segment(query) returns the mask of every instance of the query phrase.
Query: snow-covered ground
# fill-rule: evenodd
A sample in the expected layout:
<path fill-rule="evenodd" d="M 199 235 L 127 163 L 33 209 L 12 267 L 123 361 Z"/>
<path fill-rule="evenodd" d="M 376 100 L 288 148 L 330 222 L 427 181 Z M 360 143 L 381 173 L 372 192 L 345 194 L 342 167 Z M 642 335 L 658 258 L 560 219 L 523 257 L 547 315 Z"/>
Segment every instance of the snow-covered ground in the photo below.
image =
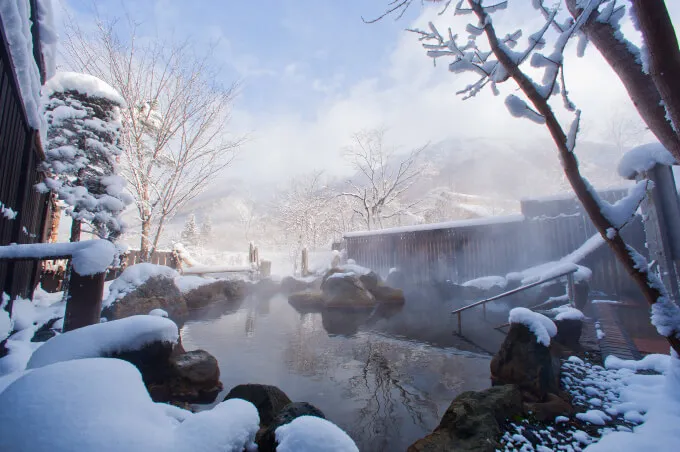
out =
<path fill-rule="evenodd" d="M 602 451 L 637 452 L 645 450 L 666 452 L 675 451 L 680 443 L 680 431 L 677 427 L 680 423 L 680 360 L 666 355 L 650 355 L 639 361 L 625 361 L 610 356 L 605 361 L 604 367 L 589 363 L 577 357 L 571 357 L 562 363 L 562 387 L 572 395 L 575 407 L 580 411 L 572 419 L 560 415 L 554 423 L 544 424 L 532 422 L 528 419 L 511 424 L 502 441 L 503 451 L 533 451 L 544 452 L 556 450 L 598 452 Z"/>

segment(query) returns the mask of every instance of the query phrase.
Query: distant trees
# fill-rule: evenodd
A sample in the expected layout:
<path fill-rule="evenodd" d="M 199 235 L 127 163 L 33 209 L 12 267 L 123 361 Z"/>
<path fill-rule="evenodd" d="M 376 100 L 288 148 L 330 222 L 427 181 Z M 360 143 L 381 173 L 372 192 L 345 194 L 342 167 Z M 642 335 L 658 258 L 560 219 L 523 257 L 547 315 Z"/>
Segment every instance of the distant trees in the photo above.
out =
<path fill-rule="evenodd" d="M 641 50 L 624 38 L 619 23 L 625 12 L 625 7 L 614 0 L 567 1 L 570 17 L 565 18 L 560 15 L 559 3 L 550 9 L 542 0 L 533 1 L 532 5 L 545 19 L 544 25 L 530 33 L 525 43 L 520 46 L 521 30 L 504 35 L 498 33 L 491 14 L 508 7 L 508 1 L 461 0 L 453 8 L 455 14 L 470 16 L 475 20 L 466 27 L 467 41 L 463 43 L 452 29 L 443 33 L 431 22 L 427 30 L 416 30 L 430 58 L 450 58 L 449 68 L 453 73 L 474 75 L 477 79 L 459 92 L 466 98 L 474 97 L 486 85 L 499 95 L 498 85 L 511 81 L 520 90 L 505 97 L 505 104 L 512 116 L 525 118 L 546 126 L 554 142 L 567 179 L 598 231 L 638 286 L 651 307 L 653 323 L 675 351 L 680 354 L 680 309 L 669 297 L 659 277 L 650 271 L 648 263 L 638 252 L 625 243 L 618 232 L 630 220 L 649 187 L 647 181 L 640 181 L 625 201 L 612 206 L 601 199 L 580 173 L 575 151 L 579 129 L 580 113 L 570 98 L 564 75 L 564 53 L 567 43 L 578 36 L 583 44 L 590 38 L 618 74 L 646 123 L 662 144 L 680 161 L 680 83 L 680 50 L 673 26 L 663 1 L 632 0 L 634 21 L 642 33 L 645 47 Z M 551 102 L 557 96 L 565 110 L 573 115 L 573 123 L 566 129 L 558 118 Z M 408 7 L 412 0 L 392 2 L 388 13 Z M 537 82 L 528 75 L 528 66 L 543 72 L 542 80 Z M 488 43 L 487 49 L 479 46 L 480 36 Z M 550 41 L 553 49 L 542 52 Z M 444 12 L 451 6 L 452 2 L 445 2 Z M 580 45 L 577 50 L 582 54 L 584 46 Z"/>
<path fill-rule="evenodd" d="M 184 225 L 184 227 L 180 235 L 182 244 L 186 246 L 190 246 L 195 247 L 199 245 L 200 241 L 200 235 L 199 228 L 196 221 L 195 215 L 193 213 L 188 215 Z"/>
<path fill-rule="evenodd" d="M 356 171 L 355 176 L 348 181 L 348 189 L 341 194 L 355 200 L 353 210 L 361 219 L 367 229 L 382 228 L 385 220 L 409 214 L 411 209 L 416 205 L 418 201 L 406 202 L 404 195 L 423 172 L 424 167 L 419 158 L 426 146 L 419 147 L 403 154 L 398 154 L 395 148 L 388 145 L 385 141 L 385 130 L 373 129 L 355 133 L 352 137 L 352 144 L 345 149 L 345 156 Z"/>
<path fill-rule="evenodd" d="M 115 21 L 104 21 L 99 19 L 94 33 L 84 33 L 72 19 L 66 24 L 63 48 L 68 65 L 77 70 L 94 75 L 106 81 L 120 92 L 126 104 L 122 112 L 122 159 L 125 165 L 123 172 L 135 201 L 141 226 L 140 250 L 143 258 L 147 258 L 158 247 L 166 222 L 204 190 L 209 181 L 230 164 L 241 141 L 228 136 L 228 121 L 230 105 L 236 93 L 235 86 L 224 87 L 219 84 L 211 52 L 199 58 L 187 44 L 177 44 L 158 39 L 141 38 L 137 35 L 138 27 L 136 23 L 129 23 L 129 34 L 120 37 L 116 32 Z"/>
<path fill-rule="evenodd" d="M 48 175 L 37 187 L 41 190 L 51 190 L 68 206 L 66 213 L 73 218 L 71 241 L 79 241 L 82 222 L 92 227 L 89 232 L 99 237 L 113 241 L 123 232 L 124 225 L 119 216 L 132 199 L 125 191 L 125 182 L 117 173 L 117 160 L 122 152 L 120 141 L 121 118 L 120 110 L 125 104 L 119 94 L 104 82 L 90 75 L 66 72 L 59 72 L 45 84 L 44 91 L 48 98 L 44 108 L 48 127 L 45 148 L 46 159 L 41 165 Z"/>

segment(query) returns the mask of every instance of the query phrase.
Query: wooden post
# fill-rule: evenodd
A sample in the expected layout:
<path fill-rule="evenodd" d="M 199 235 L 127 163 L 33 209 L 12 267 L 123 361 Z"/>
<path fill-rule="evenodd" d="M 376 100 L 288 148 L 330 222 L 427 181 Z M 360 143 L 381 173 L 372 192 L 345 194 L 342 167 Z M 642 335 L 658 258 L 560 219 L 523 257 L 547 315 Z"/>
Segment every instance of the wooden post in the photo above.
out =
<path fill-rule="evenodd" d="M 575 284 L 574 273 L 569 273 L 567 276 L 567 293 L 570 305 L 573 307 L 576 307 L 575 296 Z"/>
<path fill-rule="evenodd" d="M 458 319 L 458 333 L 459 335 L 462 334 L 462 327 L 461 316 L 461 312 L 459 312 L 457 313 Z"/>
<path fill-rule="evenodd" d="M 260 273 L 260 277 L 269 277 L 271 274 L 271 261 L 266 260 L 262 260 L 261 262 L 260 260 L 260 268 L 259 266 Z"/>
<path fill-rule="evenodd" d="M 100 319 L 105 277 L 105 273 L 100 273 L 89 276 L 83 276 L 72 270 L 71 273 L 63 330 L 64 332 L 69 331 L 86 326 L 99 323 Z"/>
<path fill-rule="evenodd" d="M 253 259 L 252 263 L 256 265 L 257 267 L 259 264 L 259 251 L 257 246 L 255 246 L 253 250 Z"/>
<path fill-rule="evenodd" d="M 252 264 L 254 261 L 254 246 L 252 242 L 250 242 L 249 245 L 249 264 Z"/>
<path fill-rule="evenodd" d="M 309 271 L 308 266 L 308 251 L 306 247 L 305 246 L 302 250 L 301 255 L 301 275 L 302 277 L 307 276 Z"/>
<path fill-rule="evenodd" d="M 650 260 L 658 263 L 660 276 L 671 297 L 676 303 L 680 302 L 680 295 L 678 285 L 678 276 L 676 270 L 676 262 L 680 262 L 680 207 L 675 183 L 672 172 L 672 167 L 668 166 L 656 165 L 645 173 L 636 175 L 636 180 L 648 179 L 655 183 L 650 195 L 644 199 L 641 206 Z"/>

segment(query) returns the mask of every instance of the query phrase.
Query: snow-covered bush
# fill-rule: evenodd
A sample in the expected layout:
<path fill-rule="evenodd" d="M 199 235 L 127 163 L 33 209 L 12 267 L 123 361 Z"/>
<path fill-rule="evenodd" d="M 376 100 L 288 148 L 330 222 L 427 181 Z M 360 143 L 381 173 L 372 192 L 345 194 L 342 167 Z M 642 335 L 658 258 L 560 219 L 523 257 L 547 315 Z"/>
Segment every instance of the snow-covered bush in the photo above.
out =
<path fill-rule="evenodd" d="M 106 83 L 90 75 L 61 71 L 48 81 L 44 87 L 45 105 L 47 124 L 46 160 L 42 166 L 51 175 L 37 187 L 42 191 L 51 190 L 70 207 L 66 212 L 76 220 L 90 223 L 95 233 L 102 238 L 114 239 L 122 233 L 124 226 L 119 216 L 132 199 L 125 191 L 125 180 L 117 174 L 116 161 L 122 151 L 119 145 L 121 123 L 120 110 L 125 104 L 120 95 Z"/>

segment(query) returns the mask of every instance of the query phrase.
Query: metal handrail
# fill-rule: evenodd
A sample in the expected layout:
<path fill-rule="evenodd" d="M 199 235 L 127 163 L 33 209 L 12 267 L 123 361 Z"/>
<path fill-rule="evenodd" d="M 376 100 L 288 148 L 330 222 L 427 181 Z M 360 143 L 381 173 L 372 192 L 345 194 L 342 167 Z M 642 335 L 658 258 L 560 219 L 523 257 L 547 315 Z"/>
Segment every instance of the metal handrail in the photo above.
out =
<path fill-rule="evenodd" d="M 542 279 L 538 281 L 519 287 L 489 298 L 475 302 L 471 304 L 455 310 L 450 313 L 453 314 L 457 314 L 458 318 L 458 332 L 460 335 L 462 331 L 461 314 L 462 312 L 477 306 L 482 305 L 484 318 L 486 318 L 486 303 L 497 300 L 545 283 L 562 277 L 566 275 L 568 280 L 568 289 L 570 300 L 572 300 L 573 296 L 574 278 L 573 274 L 579 269 L 575 268 L 546 279 Z"/>

